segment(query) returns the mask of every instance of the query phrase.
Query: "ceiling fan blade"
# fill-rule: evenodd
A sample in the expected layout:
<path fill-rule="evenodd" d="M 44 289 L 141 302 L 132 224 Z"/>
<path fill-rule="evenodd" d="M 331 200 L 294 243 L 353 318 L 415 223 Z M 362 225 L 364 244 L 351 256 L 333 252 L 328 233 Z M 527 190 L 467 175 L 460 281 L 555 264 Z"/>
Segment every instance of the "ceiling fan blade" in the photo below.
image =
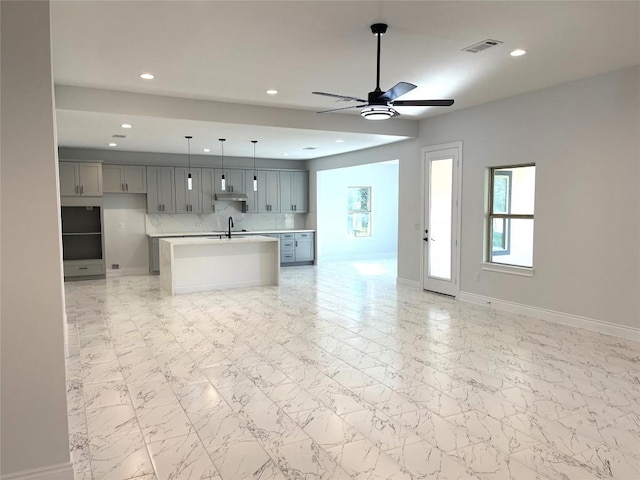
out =
<path fill-rule="evenodd" d="M 328 110 L 317 112 L 318 113 L 328 113 L 333 112 L 350 109 L 355 108 L 360 108 L 368 106 L 366 105 L 368 104 L 365 104 L 361 105 L 356 105 L 340 108 Z"/>
<path fill-rule="evenodd" d="M 394 107 L 409 106 L 450 106 L 454 104 L 454 99 L 444 99 L 442 100 L 415 100 L 395 101 L 392 103 Z"/>
<path fill-rule="evenodd" d="M 418 87 L 413 84 L 405 82 L 399 82 L 393 87 L 380 95 L 378 99 L 383 99 L 388 102 L 392 101 L 401 96 Z"/>
<path fill-rule="evenodd" d="M 339 95 L 338 94 L 334 94 L 323 92 L 315 92 L 315 91 L 311 93 L 313 94 L 331 97 L 339 99 L 343 101 L 349 101 L 366 102 L 367 100 L 355 97 Z"/>

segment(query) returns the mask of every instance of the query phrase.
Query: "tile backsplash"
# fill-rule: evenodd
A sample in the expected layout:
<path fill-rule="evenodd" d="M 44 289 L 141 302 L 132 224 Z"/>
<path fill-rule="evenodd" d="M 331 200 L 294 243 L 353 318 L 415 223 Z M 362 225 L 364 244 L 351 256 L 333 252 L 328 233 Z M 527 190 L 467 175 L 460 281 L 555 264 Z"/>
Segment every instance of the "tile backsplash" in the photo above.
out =
<path fill-rule="evenodd" d="M 216 202 L 217 212 L 212 214 L 147 214 L 145 221 L 146 234 L 168 233 L 225 231 L 227 228 L 229 216 L 233 217 L 234 225 L 234 230 L 245 230 L 249 231 L 270 230 L 301 229 L 307 228 L 307 214 L 254 213 L 242 213 L 237 207 L 237 203 L 229 202 Z"/>

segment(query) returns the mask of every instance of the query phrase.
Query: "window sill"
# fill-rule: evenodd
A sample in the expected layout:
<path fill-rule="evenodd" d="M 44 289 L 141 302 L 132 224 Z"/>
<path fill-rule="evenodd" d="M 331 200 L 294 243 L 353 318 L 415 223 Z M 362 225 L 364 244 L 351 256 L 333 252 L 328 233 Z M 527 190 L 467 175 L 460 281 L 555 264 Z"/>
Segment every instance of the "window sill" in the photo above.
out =
<path fill-rule="evenodd" d="M 521 267 L 514 266 L 508 265 L 504 265 L 493 263 L 488 263 L 484 262 L 481 266 L 482 270 L 508 274 L 527 277 L 534 277 L 534 272 L 533 268 Z"/>

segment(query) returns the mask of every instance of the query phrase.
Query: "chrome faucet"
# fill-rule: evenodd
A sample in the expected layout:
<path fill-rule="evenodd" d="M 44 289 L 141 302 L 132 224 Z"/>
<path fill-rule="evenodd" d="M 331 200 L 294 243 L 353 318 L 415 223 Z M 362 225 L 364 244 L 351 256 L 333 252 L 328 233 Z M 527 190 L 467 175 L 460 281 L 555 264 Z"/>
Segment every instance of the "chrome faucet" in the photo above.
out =
<path fill-rule="evenodd" d="M 231 239 L 231 228 L 234 227 L 233 218 L 230 216 L 228 219 L 228 238 Z"/>

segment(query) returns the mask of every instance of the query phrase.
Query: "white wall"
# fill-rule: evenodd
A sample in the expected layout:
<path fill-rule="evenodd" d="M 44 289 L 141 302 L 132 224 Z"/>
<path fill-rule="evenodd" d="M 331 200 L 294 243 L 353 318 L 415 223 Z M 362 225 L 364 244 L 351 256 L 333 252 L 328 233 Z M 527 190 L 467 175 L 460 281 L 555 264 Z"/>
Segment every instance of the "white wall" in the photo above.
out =
<path fill-rule="evenodd" d="M 148 253 L 148 239 L 145 229 L 145 220 L 147 208 L 146 195 L 142 194 L 105 194 L 103 198 L 104 216 L 105 254 L 107 271 L 111 271 L 112 264 L 119 264 L 119 270 L 123 273 L 143 273 L 148 271 L 149 260 Z"/>
<path fill-rule="evenodd" d="M 314 176 L 315 171 L 400 158 L 400 197 L 398 278 L 420 281 L 419 257 L 423 242 L 419 231 L 421 192 L 421 147 L 461 140 L 463 145 L 461 260 L 461 291 L 635 328 L 640 328 L 640 141 L 640 67 L 634 67 L 427 119 L 420 121 L 420 139 L 310 162 L 312 211 L 316 213 Z M 534 252 L 534 277 L 526 278 L 482 270 L 485 214 L 485 176 L 488 166 L 533 163 L 537 165 Z M 480 272 L 480 282 L 474 282 L 475 272 Z"/>
<path fill-rule="evenodd" d="M 397 257 L 398 207 L 398 161 L 392 163 L 386 162 L 317 172 L 318 211 L 317 216 L 317 249 L 318 261 L 360 258 L 384 258 Z M 371 237 L 351 237 L 347 235 L 347 189 L 351 186 L 372 186 L 372 194 Z"/>
<path fill-rule="evenodd" d="M 62 480 L 74 478 L 69 457 L 64 354 L 64 309 L 58 173 L 52 82 L 49 21 L 49 2 L 2 1 L 0 5 L 1 19 L 1 166 L 0 211 L 2 219 L 1 226 L 1 375 L 1 442 L 0 470 L 3 479 L 8 474 L 44 468 L 43 478 Z"/>

